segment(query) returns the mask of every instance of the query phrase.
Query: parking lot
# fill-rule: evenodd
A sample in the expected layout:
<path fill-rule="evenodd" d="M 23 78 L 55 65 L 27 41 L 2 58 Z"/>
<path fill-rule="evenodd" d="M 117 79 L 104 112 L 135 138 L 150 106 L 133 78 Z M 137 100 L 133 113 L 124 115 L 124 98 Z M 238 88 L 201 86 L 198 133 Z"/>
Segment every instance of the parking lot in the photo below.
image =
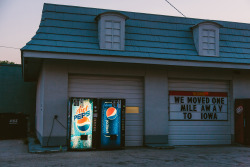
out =
<path fill-rule="evenodd" d="M 0 167 L 17 166 L 21 166 L 25 167 L 32 166 L 93 166 L 101 167 L 110 166 L 157 166 L 155 167 L 164 166 L 169 166 L 173 167 L 178 166 L 203 166 L 201 167 L 209 166 L 213 167 L 222 166 L 226 167 L 231 166 L 244 167 L 242 166 L 250 167 L 250 148 L 241 146 L 200 146 L 178 147 L 171 149 L 159 149 L 143 147 L 141 148 L 126 148 L 125 150 L 103 151 L 66 152 L 37 153 L 28 153 L 28 146 L 24 144 L 22 140 L 0 140 Z"/>

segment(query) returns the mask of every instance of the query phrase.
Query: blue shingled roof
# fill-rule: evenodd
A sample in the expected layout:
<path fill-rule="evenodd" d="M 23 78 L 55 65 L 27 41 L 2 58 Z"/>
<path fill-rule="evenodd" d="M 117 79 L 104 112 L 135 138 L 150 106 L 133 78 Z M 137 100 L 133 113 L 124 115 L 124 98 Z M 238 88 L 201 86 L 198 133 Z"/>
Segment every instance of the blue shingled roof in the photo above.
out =
<path fill-rule="evenodd" d="M 109 10 L 59 5 L 49 4 L 45 4 L 43 10 L 42 19 L 38 30 L 35 36 L 22 49 L 22 51 L 38 51 L 64 53 L 72 53 L 94 55 L 106 55 L 119 56 L 134 57 L 155 58 L 177 60 L 187 60 L 200 61 L 238 63 L 250 63 L 250 24 L 239 23 L 219 21 L 213 21 L 223 26 L 220 30 L 220 57 L 207 57 L 198 55 L 194 44 L 191 27 L 206 20 L 187 18 L 139 13 L 119 11 L 112 11 L 122 13 L 130 18 L 126 21 L 125 36 L 125 51 L 103 50 L 99 49 L 98 34 L 98 26 L 95 20 L 96 16 L 102 13 L 110 11 Z"/>

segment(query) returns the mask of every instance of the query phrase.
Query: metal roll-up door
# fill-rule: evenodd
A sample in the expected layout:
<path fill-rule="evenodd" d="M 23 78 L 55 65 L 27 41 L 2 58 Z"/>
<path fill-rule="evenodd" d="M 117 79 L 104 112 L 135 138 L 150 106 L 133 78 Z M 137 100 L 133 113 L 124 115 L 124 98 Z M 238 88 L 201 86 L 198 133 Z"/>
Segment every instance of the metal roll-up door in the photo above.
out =
<path fill-rule="evenodd" d="M 226 92 L 228 97 L 227 98 L 227 120 L 174 120 L 169 117 L 169 144 L 174 145 L 206 145 L 227 144 L 231 144 L 231 127 L 232 119 L 231 121 L 230 102 L 230 94 L 229 90 L 230 86 L 230 81 L 206 80 L 202 80 L 180 79 L 169 79 L 169 92 L 174 92 L 178 91 L 187 92 L 218 92 Z M 169 110 L 173 110 L 170 107 Z"/>
<path fill-rule="evenodd" d="M 126 106 L 133 106 L 139 107 L 139 113 L 126 113 L 126 121 L 125 142 L 125 146 L 143 146 L 143 112 L 144 104 L 143 106 L 144 89 L 143 78 L 137 77 L 131 77 L 103 76 L 81 75 L 69 75 L 69 82 L 68 97 L 78 97 L 101 98 L 122 98 L 126 99 Z"/>

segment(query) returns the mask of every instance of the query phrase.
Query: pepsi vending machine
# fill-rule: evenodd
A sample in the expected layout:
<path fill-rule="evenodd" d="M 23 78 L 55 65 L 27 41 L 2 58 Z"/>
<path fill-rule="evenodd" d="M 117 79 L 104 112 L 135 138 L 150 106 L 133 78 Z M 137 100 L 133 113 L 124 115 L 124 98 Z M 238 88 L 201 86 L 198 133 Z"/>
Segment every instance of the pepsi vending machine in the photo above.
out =
<path fill-rule="evenodd" d="M 99 105 L 101 118 L 100 124 L 101 126 L 100 135 L 100 148 L 103 149 L 117 149 L 124 148 L 125 144 L 125 99 L 100 99 Z"/>
<path fill-rule="evenodd" d="M 69 141 L 68 142 L 68 146 L 69 150 L 78 150 L 95 149 L 96 147 L 97 142 L 96 140 L 97 130 L 96 126 L 98 113 L 98 101 L 97 99 L 87 98 L 70 98 L 69 110 L 68 115 L 68 137 Z"/>

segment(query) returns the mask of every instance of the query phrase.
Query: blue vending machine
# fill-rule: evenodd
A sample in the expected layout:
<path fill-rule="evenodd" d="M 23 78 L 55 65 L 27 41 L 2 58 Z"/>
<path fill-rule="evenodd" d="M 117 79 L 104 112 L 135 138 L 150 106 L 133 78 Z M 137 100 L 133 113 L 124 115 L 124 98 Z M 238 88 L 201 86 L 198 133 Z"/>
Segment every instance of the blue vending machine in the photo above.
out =
<path fill-rule="evenodd" d="M 125 144 L 125 99 L 100 99 L 99 103 L 100 107 L 99 105 L 100 110 L 99 111 L 101 116 L 100 125 L 101 130 L 100 131 L 100 146 L 98 146 L 102 149 L 119 149 L 124 148 Z"/>
<path fill-rule="evenodd" d="M 98 101 L 97 99 L 87 98 L 72 97 L 69 101 L 68 123 L 68 146 L 69 150 L 79 150 L 94 149 L 96 148 L 97 140 L 96 142 L 97 131 L 96 124 L 97 126 L 98 108 Z"/>

